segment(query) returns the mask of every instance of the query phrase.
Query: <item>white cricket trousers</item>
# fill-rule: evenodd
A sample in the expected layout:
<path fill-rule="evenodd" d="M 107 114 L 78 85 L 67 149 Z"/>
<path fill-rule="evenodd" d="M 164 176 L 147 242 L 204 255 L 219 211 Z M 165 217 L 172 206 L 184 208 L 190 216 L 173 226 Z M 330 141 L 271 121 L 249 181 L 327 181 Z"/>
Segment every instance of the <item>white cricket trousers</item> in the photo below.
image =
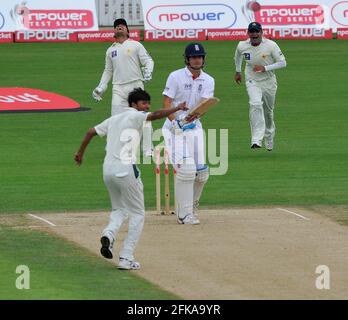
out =
<path fill-rule="evenodd" d="M 112 211 L 110 215 L 109 223 L 103 231 L 101 236 L 108 236 L 112 241 L 116 240 L 120 228 L 127 218 L 129 218 L 128 232 L 122 246 L 119 256 L 132 261 L 134 260 L 134 251 L 143 229 L 145 213 L 144 204 L 143 185 L 140 176 L 140 172 L 135 165 L 125 165 L 120 162 L 116 164 L 103 164 L 103 176 L 104 182 L 108 190 L 112 207 Z"/>
<path fill-rule="evenodd" d="M 128 94 L 136 88 L 144 89 L 144 85 L 141 80 L 137 80 L 126 84 L 118 85 L 113 85 L 112 96 L 112 107 L 111 114 L 112 116 L 123 112 L 125 108 L 129 107 L 128 100 Z M 142 147 L 145 155 L 148 156 L 152 154 L 153 146 L 152 140 L 152 136 L 153 130 L 151 121 L 144 122 L 143 130 Z"/>
<path fill-rule="evenodd" d="M 128 101 L 128 94 L 136 88 L 139 88 L 144 89 L 144 85 L 142 81 L 141 80 L 131 81 L 130 83 L 113 85 L 112 94 L 112 107 L 111 114 L 112 116 L 116 114 L 120 113 L 124 111 L 123 108 L 127 108 L 129 106 Z"/>
<path fill-rule="evenodd" d="M 264 138 L 269 141 L 273 140 L 275 134 L 274 111 L 274 107 L 277 88 L 277 84 L 276 77 L 261 81 L 250 80 L 246 81 L 246 86 L 249 99 L 249 117 L 251 132 L 251 144 L 255 143 L 261 146 Z"/>
<path fill-rule="evenodd" d="M 177 129 L 175 133 L 171 130 L 172 124 L 167 118 L 162 130 L 164 138 L 166 149 L 168 153 L 169 159 L 176 171 L 176 200 L 177 206 L 175 209 L 179 218 L 183 219 L 188 215 L 194 213 L 194 203 L 198 203 L 200 197 L 202 193 L 205 183 L 197 182 L 197 170 L 200 170 L 205 167 L 205 146 L 204 133 L 200 123 L 198 120 L 196 128 L 183 131 L 181 129 Z"/>

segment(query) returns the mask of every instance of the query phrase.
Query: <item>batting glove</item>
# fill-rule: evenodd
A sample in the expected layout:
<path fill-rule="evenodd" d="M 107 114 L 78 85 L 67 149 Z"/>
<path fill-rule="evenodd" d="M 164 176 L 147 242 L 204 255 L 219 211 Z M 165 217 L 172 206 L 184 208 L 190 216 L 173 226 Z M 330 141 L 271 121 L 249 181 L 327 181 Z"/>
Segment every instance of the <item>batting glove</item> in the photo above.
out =
<path fill-rule="evenodd" d="M 194 121 L 189 123 L 188 123 L 181 126 L 182 131 L 190 130 L 195 128 L 196 126 L 196 122 Z M 179 124 L 180 127 L 180 122 L 178 122 Z"/>
<path fill-rule="evenodd" d="M 92 97 L 98 102 L 100 102 L 102 100 L 102 96 L 101 96 L 103 92 L 103 90 L 99 87 L 98 87 L 94 89 L 92 93 Z"/>
<path fill-rule="evenodd" d="M 182 125 L 180 121 L 181 120 L 173 120 L 172 123 L 172 131 L 174 134 L 180 132 L 178 133 L 193 129 L 196 127 L 196 121 L 185 124 Z"/>

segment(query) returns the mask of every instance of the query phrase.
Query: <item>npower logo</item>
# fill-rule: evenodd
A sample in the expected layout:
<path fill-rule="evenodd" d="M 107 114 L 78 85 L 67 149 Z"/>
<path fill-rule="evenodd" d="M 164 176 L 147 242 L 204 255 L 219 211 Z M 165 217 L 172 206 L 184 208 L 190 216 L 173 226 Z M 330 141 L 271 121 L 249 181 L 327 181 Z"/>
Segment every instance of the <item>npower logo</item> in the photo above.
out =
<path fill-rule="evenodd" d="M 4 17 L 0 11 L 0 29 L 2 29 L 4 25 L 5 21 Z"/>
<path fill-rule="evenodd" d="M 94 26 L 93 13 L 88 10 L 30 10 L 29 17 L 29 29 L 75 29 L 90 28 Z"/>
<path fill-rule="evenodd" d="M 236 23 L 237 15 L 233 8 L 225 4 L 190 4 L 178 5 L 172 4 L 170 5 L 160 5 L 150 8 L 146 15 L 146 20 L 153 29 L 202 29 L 200 28 L 209 29 L 224 29 L 231 28 Z"/>
<path fill-rule="evenodd" d="M 343 1 L 336 3 L 332 8 L 331 13 L 332 19 L 338 24 L 344 26 L 348 26 L 348 1 Z"/>
<path fill-rule="evenodd" d="M 263 5 L 259 11 L 255 12 L 255 20 L 260 22 L 261 24 L 266 25 L 280 26 L 283 25 L 319 25 L 324 24 L 325 20 L 325 11 L 323 6 L 314 4 L 314 5 L 308 4 L 310 5 L 304 4 L 306 5 Z"/>

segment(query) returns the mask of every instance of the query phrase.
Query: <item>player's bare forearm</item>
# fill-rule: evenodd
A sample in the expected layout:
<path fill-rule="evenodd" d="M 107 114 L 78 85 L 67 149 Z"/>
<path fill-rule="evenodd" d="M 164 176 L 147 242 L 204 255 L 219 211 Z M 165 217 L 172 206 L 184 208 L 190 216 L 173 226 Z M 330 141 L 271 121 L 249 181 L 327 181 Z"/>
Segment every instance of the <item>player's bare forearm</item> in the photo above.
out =
<path fill-rule="evenodd" d="M 186 107 L 186 103 L 182 103 L 177 106 L 178 107 L 172 108 L 165 108 L 157 110 L 153 112 L 148 115 L 146 120 L 149 121 L 151 121 L 168 117 L 173 113 L 174 113 L 177 111 L 181 110 L 185 111 L 189 109 Z"/>
<path fill-rule="evenodd" d="M 163 103 L 163 108 L 166 109 L 171 109 L 172 107 L 172 99 L 167 96 L 164 96 Z M 168 116 L 168 119 L 171 121 L 175 119 L 175 116 L 171 114 L 171 115 Z"/>
<path fill-rule="evenodd" d="M 90 128 L 87 132 L 82 142 L 81 143 L 79 150 L 76 153 L 74 157 L 74 159 L 77 165 L 81 165 L 83 160 L 83 157 L 85 150 L 93 137 L 97 134 L 94 128 Z"/>

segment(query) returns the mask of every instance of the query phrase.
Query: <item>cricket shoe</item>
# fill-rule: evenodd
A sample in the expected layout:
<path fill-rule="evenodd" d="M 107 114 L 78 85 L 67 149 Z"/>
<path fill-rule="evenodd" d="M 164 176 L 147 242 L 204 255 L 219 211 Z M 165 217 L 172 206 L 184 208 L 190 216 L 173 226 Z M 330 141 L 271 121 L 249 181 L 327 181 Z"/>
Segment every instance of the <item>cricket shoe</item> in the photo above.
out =
<path fill-rule="evenodd" d="M 197 225 L 201 223 L 200 222 L 196 215 L 190 214 L 189 214 L 182 218 L 178 217 L 178 218 L 177 222 L 180 224 Z"/>
<path fill-rule="evenodd" d="M 266 140 L 265 143 L 266 148 L 268 151 L 272 151 L 273 149 L 273 140 Z"/>
<path fill-rule="evenodd" d="M 125 258 L 120 257 L 119 260 L 118 269 L 123 270 L 139 270 L 141 266 L 140 267 L 140 263 L 136 261 L 132 261 Z"/>
<path fill-rule="evenodd" d="M 102 246 L 100 250 L 101 255 L 106 258 L 108 259 L 112 259 L 113 257 L 112 251 L 113 245 L 113 240 L 111 243 L 110 239 L 106 236 L 102 236 L 100 240 Z"/>
<path fill-rule="evenodd" d="M 251 145 L 251 149 L 257 149 L 262 147 L 258 144 L 254 143 Z"/>

